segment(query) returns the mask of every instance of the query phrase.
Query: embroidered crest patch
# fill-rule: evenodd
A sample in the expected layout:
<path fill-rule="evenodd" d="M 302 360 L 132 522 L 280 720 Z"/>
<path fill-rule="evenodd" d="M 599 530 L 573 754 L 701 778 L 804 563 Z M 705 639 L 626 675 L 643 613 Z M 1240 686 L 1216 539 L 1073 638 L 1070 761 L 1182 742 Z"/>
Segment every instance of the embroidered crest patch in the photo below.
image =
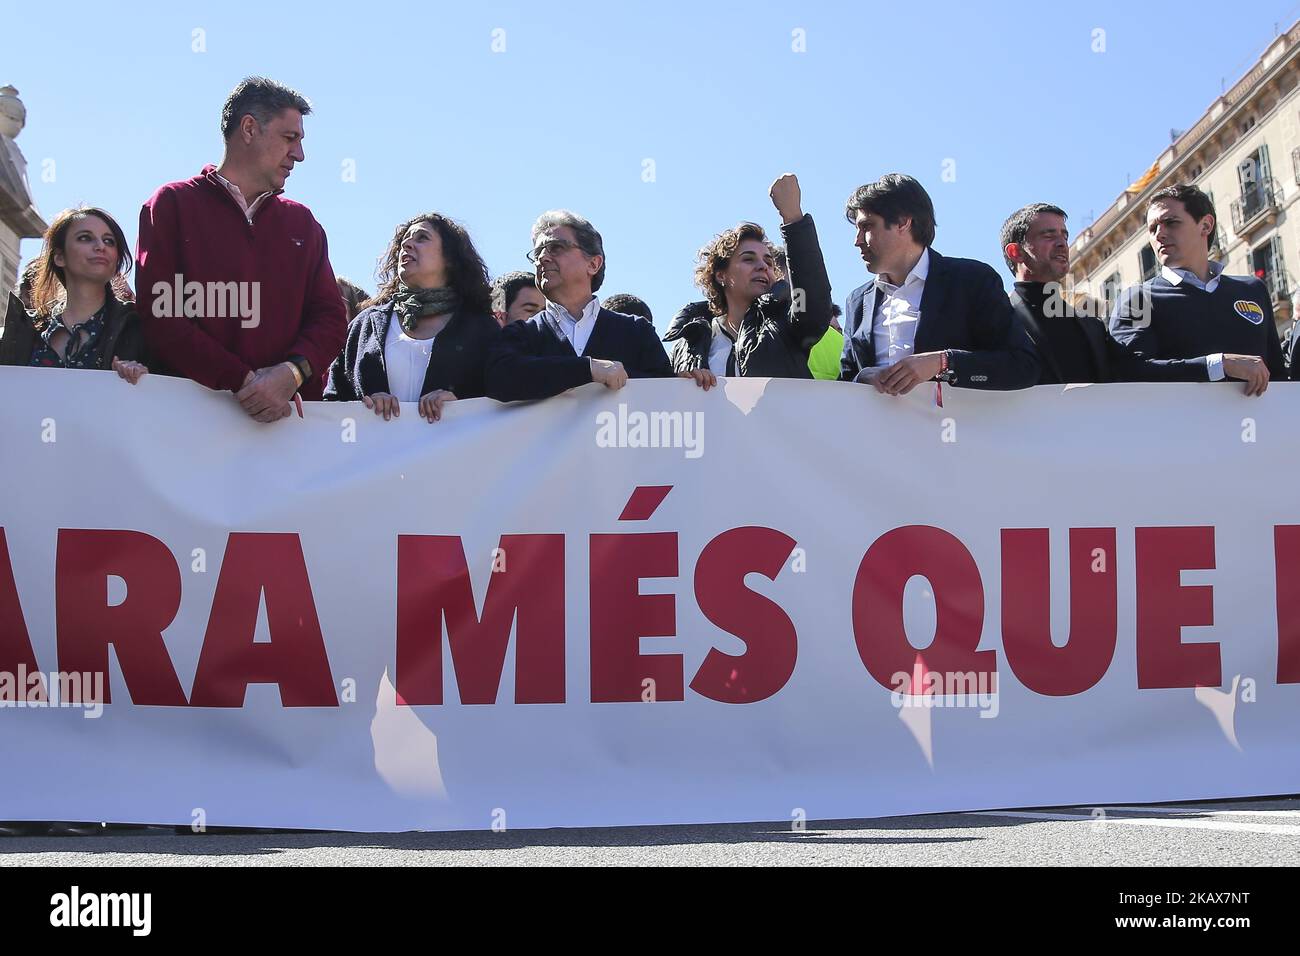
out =
<path fill-rule="evenodd" d="M 1234 304 L 1234 309 L 1237 314 L 1251 322 L 1252 324 L 1259 325 L 1263 322 L 1264 314 L 1262 307 L 1256 302 L 1249 300 L 1237 300 Z"/>

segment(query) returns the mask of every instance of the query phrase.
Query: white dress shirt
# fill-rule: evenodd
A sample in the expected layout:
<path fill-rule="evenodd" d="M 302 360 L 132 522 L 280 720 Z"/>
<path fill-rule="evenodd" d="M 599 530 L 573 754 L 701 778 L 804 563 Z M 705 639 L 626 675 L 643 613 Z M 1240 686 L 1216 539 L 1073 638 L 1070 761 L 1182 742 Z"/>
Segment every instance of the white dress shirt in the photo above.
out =
<path fill-rule="evenodd" d="M 582 356 L 595 324 L 600 307 L 598 299 L 593 295 L 577 318 L 571 315 L 565 307 L 547 299 L 545 310 L 549 315 L 569 342 L 578 356 Z"/>
<path fill-rule="evenodd" d="M 708 369 L 718 376 L 724 376 L 728 374 L 727 370 L 728 362 L 733 350 L 733 344 L 731 338 L 726 334 L 715 329 L 711 341 L 708 356 Z M 716 321 L 721 324 L 722 319 Z"/>
<path fill-rule="evenodd" d="M 389 393 L 402 402 L 417 402 L 421 397 L 433 345 L 434 339 L 421 340 L 408 336 L 402 327 L 399 318 L 395 313 L 390 320 L 384 348 L 384 357 L 389 386 Z"/>
<path fill-rule="evenodd" d="M 920 306 L 930 261 L 928 247 L 902 283 L 895 285 L 878 276 L 875 281 L 875 307 L 871 321 L 872 337 L 877 367 L 886 367 L 913 355 L 917 324 L 920 317 Z"/>
<path fill-rule="evenodd" d="M 235 184 L 214 171 L 213 175 L 230 193 L 239 205 L 248 223 L 252 224 L 256 211 L 263 201 L 273 195 L 273 191 L 266 191 L 255 197 L 251 202 L 247 201 L 239 187 Z"/>
<path fill-rule="evenodd" d="M 1184 269 L 1175 269 L 1168 266 L 1161 267 L 1161 276 L 1173 285 L 1177 286 L 1184 282 L 1207 293 L 1213 293 L 1218 287 L 1220 277 L 1224 269 L 1224 263 L 1210 260 L 1208 264 L 1209 281 L 1204 282 L 1192 271 Z M 1223 365 L 1224 353 L 1216 353 L 1206 356 L 1209 381 L 1221 381 L 1225 376 Z"/>

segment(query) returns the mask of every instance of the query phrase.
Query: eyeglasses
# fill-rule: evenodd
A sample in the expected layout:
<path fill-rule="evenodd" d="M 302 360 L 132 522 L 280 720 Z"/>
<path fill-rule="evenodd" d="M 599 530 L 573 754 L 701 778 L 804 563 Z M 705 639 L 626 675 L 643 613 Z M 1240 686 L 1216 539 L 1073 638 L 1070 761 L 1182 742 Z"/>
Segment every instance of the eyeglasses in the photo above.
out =
<path fill-rule="evenodd" d="M 529 262 L 536 264 L 543 255 L 555 256 L 571 249 L 576 249 L 580 248 L 579 244 L 568 240 L 556 239 L 545 242 L 527 253 L 526 257 Z"/>

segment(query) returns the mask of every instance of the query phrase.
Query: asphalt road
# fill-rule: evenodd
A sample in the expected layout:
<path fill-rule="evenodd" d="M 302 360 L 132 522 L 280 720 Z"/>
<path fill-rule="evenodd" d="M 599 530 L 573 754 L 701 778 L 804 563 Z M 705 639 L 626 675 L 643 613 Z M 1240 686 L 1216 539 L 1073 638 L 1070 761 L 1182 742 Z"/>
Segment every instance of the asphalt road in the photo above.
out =
<path fill-rule="evenodd" d="M 1300 798 L 1269 799 L 1105 809 L 1104 818 L 1089 808 L 1058 808 L 831 821 L 809 821 L 801 832 L 786 821 L 775 823 L 614 828 L 373 834 L 268 831 L 182 835 L 166 831 L 111 831 L 88 837 L 0 837 L 0 865 L 73 866 L 228 866 L 506 865 L 919 866 L 1031 865 L 1036 866 L 1293 866 L 1300 862 Z"/>

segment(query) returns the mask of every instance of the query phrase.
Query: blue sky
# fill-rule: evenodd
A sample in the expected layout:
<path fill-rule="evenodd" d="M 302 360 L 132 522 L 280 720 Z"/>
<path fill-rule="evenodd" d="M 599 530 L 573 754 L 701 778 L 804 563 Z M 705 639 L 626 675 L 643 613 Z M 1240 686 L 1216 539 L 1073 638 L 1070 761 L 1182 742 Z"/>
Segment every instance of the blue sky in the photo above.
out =
<path fill-rule="evenodd" d="M 892 170 L 915 174 L 935 198 L 940 252 L 982 259 L 1003 270 L 996 235 L 1005 215 L 1029 201 L 1053 201 L 1070 211 L 1072 232 L 1103 211 L 1169 142 L 1170 128 L 1186 129 L 1300 11 L 1300 3 L 1264 0 L 1233 11 L 1221 3 L 972 4 L 911 2 L 665 2 L 646 4 L 443 2 L 298 6 L 245 3 L 36 4 L 0 2 L 7 33 L 0 82 L 16 85 L 29 112 L 20 140 L 38 207 L 46 218 L 74 202 L 102 205 L 119 218 L 134 244 L 139 206 L 162 182 L 186 178 L 220 157 L 219 112 L 226 94 L 243 75 L 263 72 L 303 91 L 316 107 L 306 122 L 305 161 L 290 178 L 285 195 L 308 204 L 327 231 L 334 268 L 373 290 L 374 264 L 397 222 L 432 208 L 465 222 L 493 274 L 525 267 L 531 221 L 545 208 L 568 207 L 590 218 L 604 236 L 609 269 L 603 293 L 634 292 L 649 300 L 661 330 L 677 307 L 700 296 L 691 283 L 695 254 L 716 232 L 747 219 L 778 227 L 766 189 L 785 170 L 800 175 L 806 210 L 816 218 L 837 302 L 866 277 L 841 210 L 852 188 Z M 36 255 L 38 242 L 26 240 L 23 260 Z M 343 178 L 347 160 L 355 163 L 355 183 Z M 1104 52 L 1093 52 L 1098 29 L 1104 30 Z"/>

